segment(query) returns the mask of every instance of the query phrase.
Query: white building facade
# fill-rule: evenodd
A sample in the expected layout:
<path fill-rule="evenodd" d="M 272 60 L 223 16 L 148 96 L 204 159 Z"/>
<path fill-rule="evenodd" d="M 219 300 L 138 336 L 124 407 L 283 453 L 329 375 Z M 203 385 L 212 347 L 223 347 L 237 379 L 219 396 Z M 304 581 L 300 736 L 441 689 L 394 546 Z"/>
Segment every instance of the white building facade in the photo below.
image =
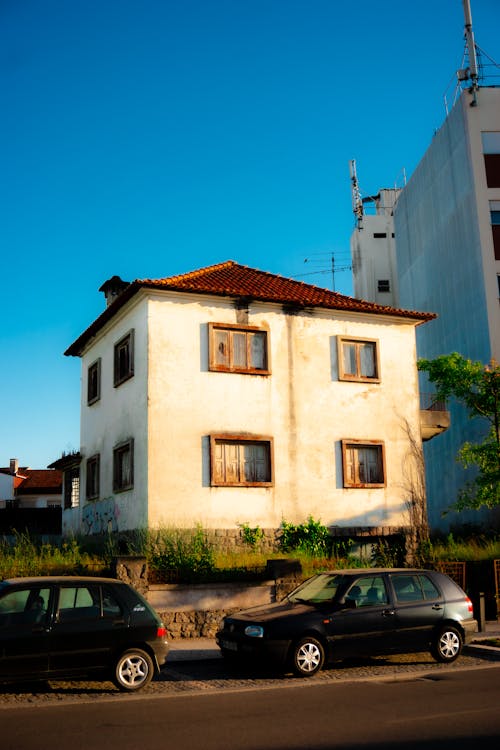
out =
<path fill-rule="evenodd" d="M 133 281 L 65 353 L 82 359 L 80 503 L 63 511 L 63 533 L 99 534 L 159 526 L 191 528 L 198 524 L 211 529 L 235 529 L 240 524 L 277 529 L 283 520 L 299 524 L 312 516 L 332 528 L 376 530 L 383 536 L 408 525 L 408 503 L 418 482 L 419 462 L 414 447 L 421 448 L 421 427 L 416 364 L 415 328 L 434 315 L 383 307 L 229 262 L 159 281 Z"/>

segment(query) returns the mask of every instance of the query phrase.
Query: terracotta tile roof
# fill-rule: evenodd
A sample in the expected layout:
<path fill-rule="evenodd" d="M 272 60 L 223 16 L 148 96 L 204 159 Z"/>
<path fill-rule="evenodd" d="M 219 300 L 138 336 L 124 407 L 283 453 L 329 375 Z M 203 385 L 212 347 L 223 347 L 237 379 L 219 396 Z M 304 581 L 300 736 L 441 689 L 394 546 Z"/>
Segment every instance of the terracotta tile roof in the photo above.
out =
<path fill-rule="evenodd" d="M 385 306 L 348 296 L 326 289 L 239 264 L 233 261 L 227 261 L 222 263 L 203 268 L 184 274 L 156 280 L 152 279 L 134 280 L 124 291 L 64 353 L 69 356 L 79 356 L 86 344 L 98 331 L 119 309 L 141 289 L 153 289 L 212 295 L 283 304 L 295 308 L 319 308 L 394 316 L 411 319 L 419 323 L 429 321 L 437 316 L 433 313 L 411 311 Z"/>
<path fill-rule="evenodd" d="M 60 494 L 62 491 L 62 472 L 58 470 L 46 469 L 38 470 L 24 469 L 22 473 L 26 477 L 19 485 L 16 489 L 16 495 L 41 493 L 46 494 Z"/>

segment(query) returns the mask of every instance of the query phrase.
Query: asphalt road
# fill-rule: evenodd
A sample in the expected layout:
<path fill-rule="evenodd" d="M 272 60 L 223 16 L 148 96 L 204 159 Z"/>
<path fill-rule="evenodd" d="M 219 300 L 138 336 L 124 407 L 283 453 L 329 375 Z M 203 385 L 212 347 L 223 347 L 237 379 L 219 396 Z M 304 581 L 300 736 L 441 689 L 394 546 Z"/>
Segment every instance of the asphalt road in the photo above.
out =
<path fill-rule="evenodd" d="M 202 748 L 206 750 L 279 750 L 339 748 L 363 748 L 367 750 L 390 750 L 404 745 L 405 750 L 438 746 L 443 750 L 476 748 L 479 741 L 486 747 L 497 746 L 500 738 L 500 664 L 494 663 L 481 668 L 429 671 L 340 681 L 298 680 L 230 689 L 169 694 L 150 693 L 97 700 L 91 695 L 78 701 L 3 708 L 1 714 L 1 750 L 51 750 L 55 747 L 73 750 L 160 750 Z"/>

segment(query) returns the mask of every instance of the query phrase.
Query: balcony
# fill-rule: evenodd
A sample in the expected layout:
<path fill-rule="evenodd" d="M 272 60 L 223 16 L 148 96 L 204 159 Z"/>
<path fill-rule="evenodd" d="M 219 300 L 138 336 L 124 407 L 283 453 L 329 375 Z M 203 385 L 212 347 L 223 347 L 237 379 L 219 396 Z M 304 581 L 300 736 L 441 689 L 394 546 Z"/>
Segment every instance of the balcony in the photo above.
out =
<path fill-rule="evenodd" d="M 428 441 L 447 430 L 450 425 L 450 413 L 446 410 L 446 406 L 445 402 L 436 400 L 435 394 L 429 393 L 420 393 L 420 414 L 421 436 L 424 442 Z"/>

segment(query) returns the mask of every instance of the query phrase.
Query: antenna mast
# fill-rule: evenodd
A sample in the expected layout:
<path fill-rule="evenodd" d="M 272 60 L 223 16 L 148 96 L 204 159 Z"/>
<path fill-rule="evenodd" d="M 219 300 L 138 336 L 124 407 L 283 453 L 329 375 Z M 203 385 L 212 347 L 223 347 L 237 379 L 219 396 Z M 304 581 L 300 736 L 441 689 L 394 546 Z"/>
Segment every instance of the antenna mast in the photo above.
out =
<path fill-rule="evenodd" d="M 356 161 L 352 159 L 349 163 L 350 168 L 352 203 L 353 212 L 356 217 L 357 227 L 358 229 L 362 229 L 363 205 L 358 183 L 356 169 Z"/>
<path fill-rule="evenodd" d="M 472 26 L 472 20 L 470 0 L 463 0 L 463 5 L 465 21 L 465 37 L 467 46 L 469 62 L 469 68 L 465 71 L 459 71 L 459 77 L 460 79 L 460 74 L 471 80 L 471 92 L 473 95 L 473 100 L 472 104 L 476 106 L 476 93 L 479 87 L 478 84 L 478 73 L 475 41 Z"/>

